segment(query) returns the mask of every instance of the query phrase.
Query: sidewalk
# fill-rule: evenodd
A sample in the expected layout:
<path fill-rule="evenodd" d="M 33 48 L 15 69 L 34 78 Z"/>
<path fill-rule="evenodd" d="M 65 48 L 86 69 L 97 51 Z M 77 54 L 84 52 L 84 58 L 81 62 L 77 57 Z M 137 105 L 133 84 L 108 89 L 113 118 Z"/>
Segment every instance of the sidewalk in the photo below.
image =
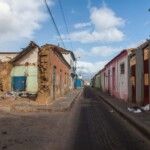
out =
<path fill-rule="evenodd" d="M 128 107 L 131 107 L 136 105 L 128 102 L 122 101 L 124 100 L 119 100 L 113 97 L 108 95 L 108 94 L 101 91 L 97 89 L 93 89 L 92 87 L 92 91 L 96 94 L 109 105 L 117 112 L 123 117 L 130 123 L 134 126 L 143 134 L 148 138 L 150 139 L 150 111 L 146 111 L 139 113 L 135 113 L 128 111 Z"/>
<path fill-rule="evenodd" d="M 15 112 L 14 111 L 31 112 L 60 112 L 65 111 L 71 109 L 72 106 L 76 98 L 77 99 L 82 93 L 82 88 L 80 89 L 76 89 L 65 95 L 57 100 L 55 100 L 52 104 L 44 105 L 40 105 L 33 103 L 28 102 L 24 102 L 17 104 L 15 104 L 10 107 L 10 111 L 11 111 Z"/>

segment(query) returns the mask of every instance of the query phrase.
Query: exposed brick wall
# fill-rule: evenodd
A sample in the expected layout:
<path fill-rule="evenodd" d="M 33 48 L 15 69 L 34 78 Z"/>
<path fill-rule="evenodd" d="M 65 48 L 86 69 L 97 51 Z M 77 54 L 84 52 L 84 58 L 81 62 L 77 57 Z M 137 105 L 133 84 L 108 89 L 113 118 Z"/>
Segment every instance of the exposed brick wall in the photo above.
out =
<path fill-rule="evenodd" d="M 59 53 L 55 53 L 55 50 L 50 46 L 44 46 L 39 50 L 38 67 L 38 95 L 37 102 L 40 103 L 49 103 L 53 101 L 53 87 L 56 87 L 55 88 L 55 99 L 61 96 L 62 96 L 69 91 L 70 81 L 70 77 L 69 79 L 70 74 L 70 70 L 69 66 L 67 66 L 58 54 Z M 53 71 L 55 67 L 56 69 L 56 82 L 55 86 L 53 86 Z M 61 80 L 63 82 L 60 82 L 60 78 Z"/>

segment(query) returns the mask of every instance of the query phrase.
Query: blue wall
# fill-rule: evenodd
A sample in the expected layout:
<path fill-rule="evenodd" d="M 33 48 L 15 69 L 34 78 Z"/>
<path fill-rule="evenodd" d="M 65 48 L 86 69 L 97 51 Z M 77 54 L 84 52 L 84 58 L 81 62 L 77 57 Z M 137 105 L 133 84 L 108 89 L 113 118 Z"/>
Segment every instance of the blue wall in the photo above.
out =
<path fill-rule="evenodd" d="M 26 89 L 26 76 L 16 76 L 12 77 L 12 85 L 13 91 L 17 91 L 15 92 L 20 91 L 25 91 Z"/>
<path fill-rule="evenodd" d="M 82 87 L 82 79 L 77 79 L 76 82 L 76 86 L 78 87 Z"/>

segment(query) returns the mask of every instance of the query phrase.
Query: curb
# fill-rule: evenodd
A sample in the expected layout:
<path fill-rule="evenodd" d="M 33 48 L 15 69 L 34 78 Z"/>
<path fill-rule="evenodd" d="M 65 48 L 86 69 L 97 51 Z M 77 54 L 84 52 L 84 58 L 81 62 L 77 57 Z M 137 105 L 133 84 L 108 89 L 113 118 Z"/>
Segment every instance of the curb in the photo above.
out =
<path fill-rule="evenodd" d="M 74 98 L 71 103 L 70 106 L 69 110 L 72 108 L 75 102 L 75 100 L 80 99 L 78 98 L 82 95 L 83 91 L 82 89 Z"/>
<path fill-rule="evenodd" d="M 60 109 L 61 108 L 57 109 L 51 109 L 47 111 L 51 112 L 63 112 L 71 110 L 71 108 L 72 108 L 74 104 L 76 99 L 77 99 L 81 96 L 82 92 L 82 90 L 78 92 L 68 105 L 65 106 L 67 107 L 64 107 Z"/>
<path fill-rule="evenodd" d="M 97 94 L 105 103 L 112 107 L 115 111 L 119 113 L 119 115 L 123 117 L 125 119 L 131 124 L 146 137 L 149 139 L 150 139 L 150 132 L 149 128 L 142 124 L 136 120 L 135 119 L 134 117 L 130 116 L 126 113 L 117 107 L 112 103 L 107 100 L 107 99 L 102 96 L 98 94 Z"/>

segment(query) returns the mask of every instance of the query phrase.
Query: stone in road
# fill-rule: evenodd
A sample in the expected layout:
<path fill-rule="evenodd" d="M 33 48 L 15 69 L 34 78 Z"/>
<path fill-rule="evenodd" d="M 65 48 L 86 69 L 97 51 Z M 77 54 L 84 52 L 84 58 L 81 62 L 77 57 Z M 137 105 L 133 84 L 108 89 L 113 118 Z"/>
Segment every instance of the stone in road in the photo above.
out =
<path fill-rule="evenodd" d="M 0 149 L 15 150 L 148 150 L 150 147 L 150 142 L 146 139 L 116 113 L 99 98 L 96 97 L 90 90 L 90 88 L 85 88 L 83 95 L 76 102 L 73 107 L 71 111 L 64 112 L 58 113 L 45 113 L 15 114 L 11 115 L 11 114 L 0 113 Z"/>

